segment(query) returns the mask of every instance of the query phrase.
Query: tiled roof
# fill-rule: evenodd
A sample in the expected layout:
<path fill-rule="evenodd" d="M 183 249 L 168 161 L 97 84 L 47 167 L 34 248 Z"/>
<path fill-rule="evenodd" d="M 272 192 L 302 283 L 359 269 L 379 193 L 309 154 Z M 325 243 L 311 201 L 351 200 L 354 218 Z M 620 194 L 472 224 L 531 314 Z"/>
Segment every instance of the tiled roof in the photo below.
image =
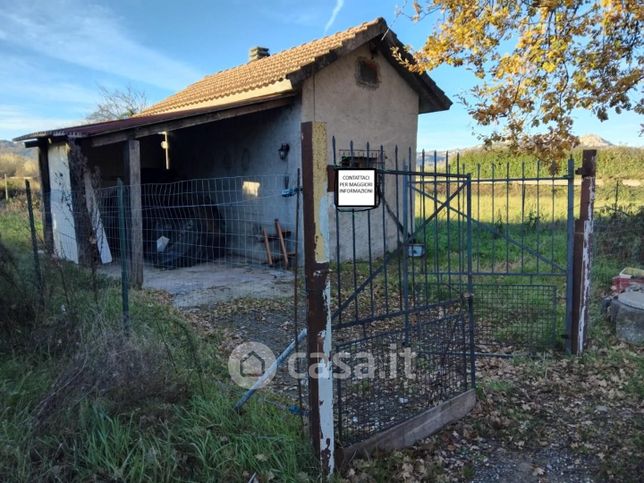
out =
<path fill-rule="evenodd" d="M 315 63 L 319 58 L 340 49 L 350 41 L 364 37 L 364 43 L 387 29 L 384 19 L 378 18 L 343 31 L 239 66 L 210 75 L 143 111 L 140 115 L 147 115 L 176 110 L 187 109 L 223 98 L 266 87 L 281 81 L 290 80 L 293 75 L 299 73 L 308 66 Z"/>
<path fill-rule="evenodd" d="M 294 94 L 303 80 L 340 57 L 371 41 L 385 54 L 390 55 L 393 47 L 399 48 L 412 64 L 415 60 L 404 52 L 404 47 L 381 17 L 343 31 L 206 77 L 129 119 L 84 125 L 39 132 L 21 136 L 15 140 L 25 140 L 60 136 L 73 137 L 91 137 L 124 131 L 134 131 L 141 135 L 142 129 L 171 128 L 163 123 L 178 123 L 185 118 L 212 114 L 212 119 L 226 116 L 217 114 L 244 108 L 250 104 L 260 104 L 269 108 L 280 99 L 286 99 Z M 426 74 L 412 73 L 392 58 L 392 65 L 419 95 L 419 113 L 447 110 L 452 103 Z"/>

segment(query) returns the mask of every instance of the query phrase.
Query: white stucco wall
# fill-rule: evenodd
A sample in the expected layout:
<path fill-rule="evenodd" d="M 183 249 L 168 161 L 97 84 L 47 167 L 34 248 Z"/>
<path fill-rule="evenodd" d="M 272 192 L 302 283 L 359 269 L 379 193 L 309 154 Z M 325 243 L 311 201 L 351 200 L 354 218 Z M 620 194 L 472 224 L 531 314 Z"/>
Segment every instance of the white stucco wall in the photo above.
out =
<path fill-rule="evenodd" d="M 333 162 L 331 138 L 335 137 L 337 150 L 348 149 L 352 139 L 355 149 L 364 149 L 368 141 L 371 149 L 379 149 L 380 145 L 384 147 L 386 167 L 393 168 L 395 146 L 399 148 L 399 167 L 407 160 L 409 147 L 415 154 L 419 105 L 418 94 L 409 86 L 382 54 L 372 55 L 367 45 L 333 63 L 305 81 L 302 93 L 302 121 L 321 121 L 326 123 L 329 140 L 329 165 Z M 362 86 L 356 80 L 356 62 L 360 57 L 370 59 L 379 65 L 380 82 L 377 88 Z M 340 217 L 340 235 L 341 259 L 352 258 L 352 224 L 351 215 L 342 213 Z M 356 258 L 363 258 L 368 255 L 367 234 L 367 214 L 356 212 Z M 372 239 L 378 240 L 372 247 L 372 254 L 377 256 L 383 253 L 382 232 L 382 209 L 372 210 L 371 219 Z M 397 229 L 392 218 L 386 214 L 387 249 L 395 248 Z M 385 191 L 389 204 L 395 212 L 395 179 L 388 175 Z M 335 208 L 331 203 L 330 218 L 332 257 L 335 256 L 336 242 Z"/>

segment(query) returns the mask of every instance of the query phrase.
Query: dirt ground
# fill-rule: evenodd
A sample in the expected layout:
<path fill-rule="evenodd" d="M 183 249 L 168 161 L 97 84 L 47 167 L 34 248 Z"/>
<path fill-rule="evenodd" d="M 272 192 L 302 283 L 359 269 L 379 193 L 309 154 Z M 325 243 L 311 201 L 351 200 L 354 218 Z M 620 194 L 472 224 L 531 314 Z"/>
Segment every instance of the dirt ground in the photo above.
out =
<path fill-rule="evenodd" d="M 208 306 L 236 299 L 251 297 L 258 299 L 270 299 L 290 296 L 293 289 L 293 276 L 292 272 L 264 267 L 241 265 L 236 266 L 222 263 L 203 263 L 188 267 L 184 267 L 166 271 L 146 263 L 144 270 L 144 281 L 143 288 L 163 291 L 170 295 L 172 304 L 177 308 L 188 309 L 194 307 Z M 114 262 L 101 267 L 101 273 L 114 278 L 120 278 L 120 263 Z"/>
<path fill-rule="evenodd" d="M 397 481 L 413 482 L 418 481 L 531 482 L 639 481 L 644 471 L 644 424 L 642 351 L 620 344 L 592 349 L 580 359 L 554 356 L 537 360 L 514 360 L 492 359 L 478 363 L 478 402 L 473 411 L 466 417 L 411 448 L 382 457 L 355 461 L 344 475 L 348 481 L 387 481 L 386 475 Z"/>
<path fill-rule="evenodd" d="M 350 482 L 393 481 L 558 482 L 637 481 L 644 472 L 644 402 L 644 351 L 618 342 L 609 333 L 607 328 L 599 327 L 595 340 L 600 342 L 580 358 L 566 357 L 560 354 L 547 354 L 538 358 L 504 359 L 494 358 L 480 359 L 477 363 L 477 405 L 468 416 L 408 449 L 351 462 L 342 475 L 342 480 Z M 216 332 L 223 335 L 221 351 L 228 354 L 239 343 L 251 340 L 263 342 L 276 353 L 282 350 L 295 335 L 292 298 L 240 299 L 207 307 L 188 309 L 191 318 L 203 333 Z M 282 369 L 264 395 L 270 394 L 290 408 L 297 407 L 298 384 Z M 304 303 L 299 303 L 299 328 L 304 326 Z"/>

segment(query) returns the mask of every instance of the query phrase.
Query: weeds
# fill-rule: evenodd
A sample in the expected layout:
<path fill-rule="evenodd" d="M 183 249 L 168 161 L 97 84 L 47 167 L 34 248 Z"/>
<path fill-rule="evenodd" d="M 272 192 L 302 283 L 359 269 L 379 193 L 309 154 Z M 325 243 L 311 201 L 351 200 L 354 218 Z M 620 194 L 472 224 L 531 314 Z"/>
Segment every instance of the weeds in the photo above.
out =
<path fill-rule="evenodd" d="M 120 286 L 97 273 L 60 260 L 42 257 L 45 307 L 38 306 L 30 257 L 27 231 L 20 226 L 21 219 L 8 210 L 0 213 L 4 242 L 0 247 L 0 329 L 12 337 L 3 337 L 0 346 L 0 481 L 106 481 L 247 480 L 254 474 L 262 480 L 290 481 L 307 480 L 316 470 L 298 419 L 262 403 L 251 402 L 240 416 L 232 409 L 239 394 L 216 381 L 226 372 L 220 354 L 215 351 L 216 335 L 207 343 L 197 338 L 183 316 L 152 293 L 132 291 L 130 311 L 132 330 L 129 338 L 122 331 Z"/>

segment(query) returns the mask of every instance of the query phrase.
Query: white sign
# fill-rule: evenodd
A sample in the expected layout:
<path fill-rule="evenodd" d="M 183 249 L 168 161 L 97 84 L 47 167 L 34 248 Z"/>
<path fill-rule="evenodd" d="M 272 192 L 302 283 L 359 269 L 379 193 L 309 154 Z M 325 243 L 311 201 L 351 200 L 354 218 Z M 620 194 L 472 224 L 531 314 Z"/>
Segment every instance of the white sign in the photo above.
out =
<path fill-rule="evenodd" d="M 336 191 L 337 195 L 335 204 L 339 207 L 374 207 L 377 205 L 376 194 L 376 170 L 372 169 L 337 169 Z"/>

